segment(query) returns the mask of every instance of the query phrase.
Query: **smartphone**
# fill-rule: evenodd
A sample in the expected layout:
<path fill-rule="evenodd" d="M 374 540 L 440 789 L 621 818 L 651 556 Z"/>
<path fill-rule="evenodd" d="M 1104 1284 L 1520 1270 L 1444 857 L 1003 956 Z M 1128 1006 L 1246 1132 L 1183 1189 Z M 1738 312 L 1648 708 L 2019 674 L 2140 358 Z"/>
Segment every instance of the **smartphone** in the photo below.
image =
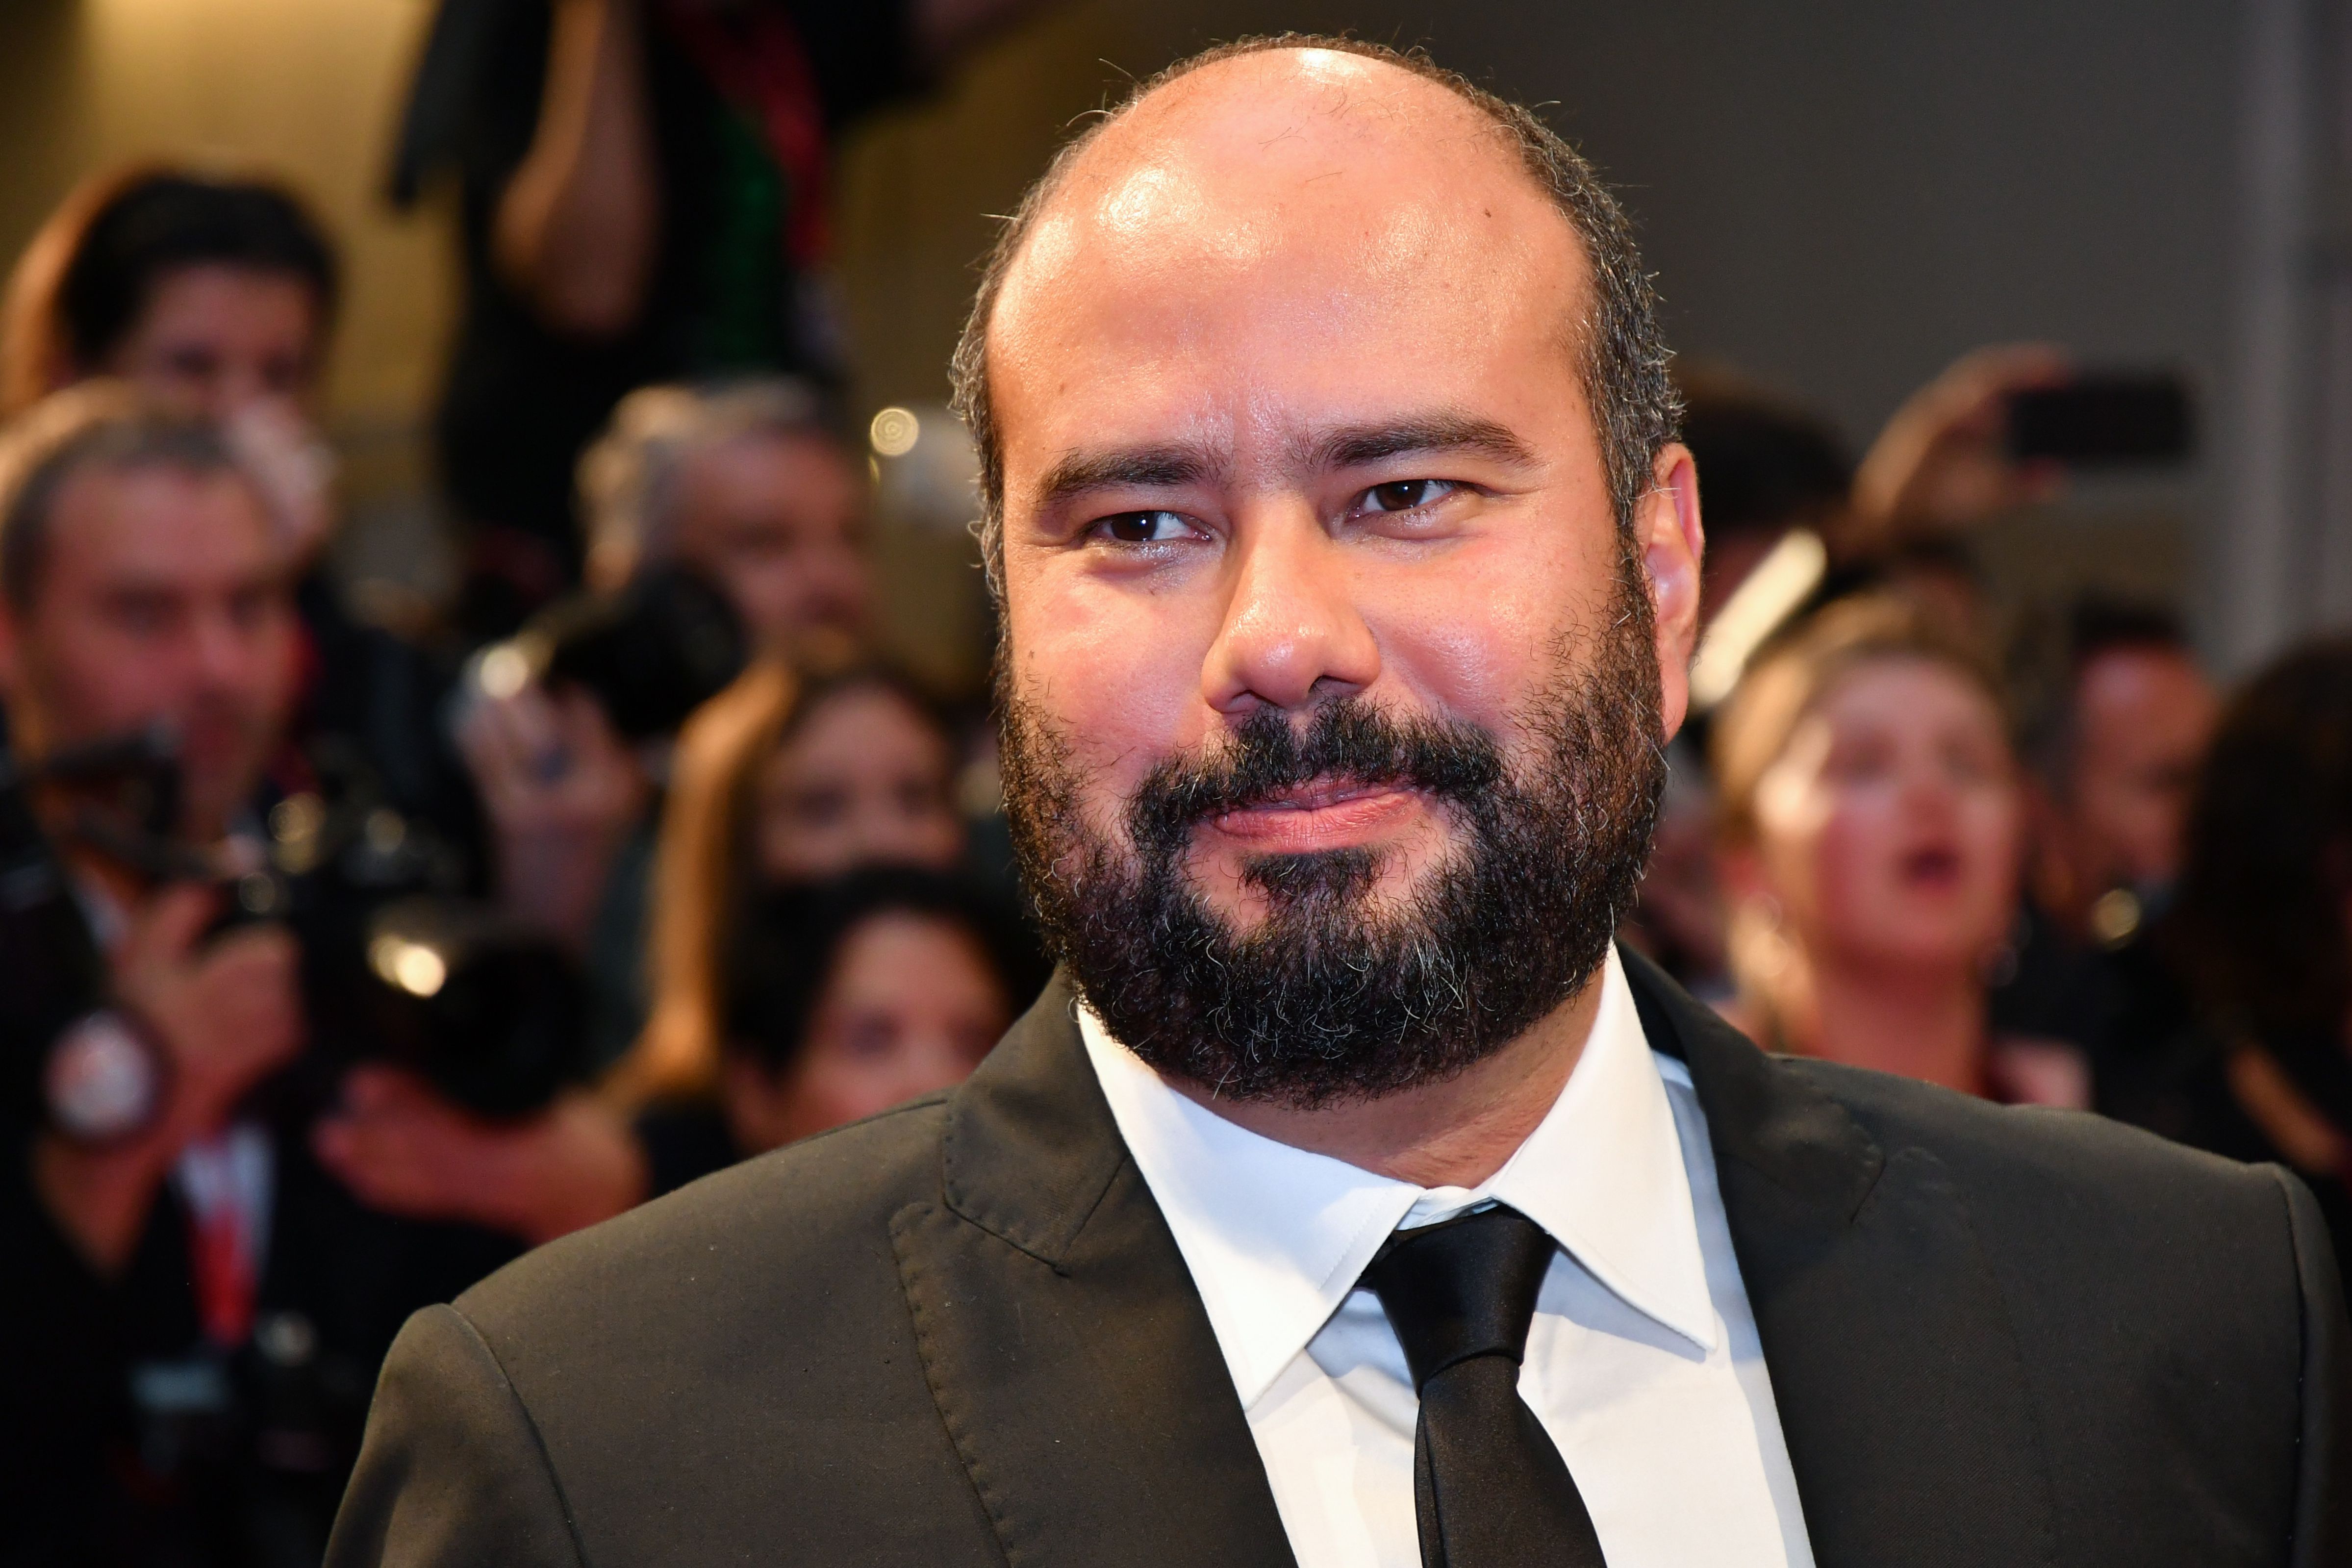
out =
<path fill-rule="evenodd" d="M 2008 398 L 2008 446 L 2011 456 L 2021 460 L 2053 460 L 2077 466 L 2154 465 L 2184 461 L 2194 448 L 2194 413 L 2188 388 L 2180 376 L 2168 373 L 2095 373 L 2079 375 L 2065 384 L 2017 392 Z"/>

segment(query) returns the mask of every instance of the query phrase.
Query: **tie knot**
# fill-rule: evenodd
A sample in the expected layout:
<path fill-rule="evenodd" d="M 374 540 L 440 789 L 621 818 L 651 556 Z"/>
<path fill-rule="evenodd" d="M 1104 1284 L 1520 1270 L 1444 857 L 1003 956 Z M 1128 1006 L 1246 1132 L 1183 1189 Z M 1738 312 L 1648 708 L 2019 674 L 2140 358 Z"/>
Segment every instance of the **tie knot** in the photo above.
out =
<path fill-rule="evenodd" d="M 1497 1355 L 1520 1363 L 1538 1297 L 1555 1247 L 1543 1228 L 1515 1210 L 1498 1205 L 1393 1236 L 1367 1269 L 1362 1281 L 1377 1294 L 1407 1357 L 1417 1392 L 1441 1371 L 1475 1356 Z"/>

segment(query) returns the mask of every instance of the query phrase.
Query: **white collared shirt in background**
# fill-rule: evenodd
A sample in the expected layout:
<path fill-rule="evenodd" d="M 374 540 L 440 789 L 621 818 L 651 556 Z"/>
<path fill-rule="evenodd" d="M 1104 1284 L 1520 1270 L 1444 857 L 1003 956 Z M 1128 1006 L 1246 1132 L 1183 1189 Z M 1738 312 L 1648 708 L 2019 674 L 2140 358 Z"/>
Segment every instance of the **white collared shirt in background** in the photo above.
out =
<path fill-rule="evenodd" d="M 1682 1064 L 1650 1051 L 1619 960 L 1612 951 L 1592 1033 L 1559 1099 L 1518 1152 L 1481 1188 L 1423 1189 L 1253 1134 L 1177 1093 L 1079 1008 L 1082 1037 L 1121 1133 L 1167 1219 L 1200 1293 L 1255 1440 L 1299 1568 L 1418 1568 L 1412 1460 L 1417 1403 L 1401 1348 L 1376 1298 L 1355 1281 L 1399 1225 L 1432 1223 L 1491 1199 L 1520 1210 L 1559 1241 L 1531 1328 L 1518 1390 L 1559 1448 L 1589 1508 L 1611 1568 L 1811 1568 L 1812 1557 L 1755 1325 L 1731 1247 L 1704 1119 Z"/>

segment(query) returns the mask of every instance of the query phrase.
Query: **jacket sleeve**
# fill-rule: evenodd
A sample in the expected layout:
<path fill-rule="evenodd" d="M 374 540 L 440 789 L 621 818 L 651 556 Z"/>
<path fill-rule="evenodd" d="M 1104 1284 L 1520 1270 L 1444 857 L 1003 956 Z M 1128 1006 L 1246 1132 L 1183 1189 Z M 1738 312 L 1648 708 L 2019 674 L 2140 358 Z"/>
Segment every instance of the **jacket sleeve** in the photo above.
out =
<path fill-rule="evenodd" d="M 569 1509 L 530 1418 L 488 1345 L 466 1318 L 451 1306 L 435 1306 L 414 1314 L 396 1340 L 381 1373 L 361 1453 L 328 1545 L 326 1568 L 580 1568 L 582 1559 Z"/>
<path fill-rule="evenodd" d="M 2345 1479 L 2352 1474 L 2352 1322 L 2348 1322 L 2343 1282 L 2318 1205 L 2302 1182 L 2280 1169 L 2303 1296 L 2303 1352 L 2299 1483 L 2292 1559 L 2293 1568 L 2352 1568 L 2352 1488 Z"/>

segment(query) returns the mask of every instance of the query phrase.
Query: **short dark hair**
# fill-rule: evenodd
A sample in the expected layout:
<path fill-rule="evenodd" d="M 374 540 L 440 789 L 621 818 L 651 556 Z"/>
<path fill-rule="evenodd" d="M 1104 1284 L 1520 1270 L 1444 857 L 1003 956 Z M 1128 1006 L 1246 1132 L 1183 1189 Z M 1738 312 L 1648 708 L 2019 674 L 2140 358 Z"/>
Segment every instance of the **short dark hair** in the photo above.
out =
<path fill-rule="evenodd" d="M 1849 502 L 1853 468 L 1838 434 L 1823 421 L 1763 390 L 1717 374 L 1699 373 L 1680 378 L 1685 401 L 1681 434 L 1699 469 L 1708 537 L 1713 540 L 1746 531 L 1762 533 L 1820 523 Z"/>
<path fill-rule="evenodd" d="M 20 615 L 33 608 L 49 557 L 58 497 L 73 476 L 91 468 L 115 471 L 162 466 L 198 475 L 235 474 L 255 493 L 257 510 L 267 518 L 266 492 L 217 426 L 208 420 L 156 405 L 120 383 L 92 382 L 55 394 L 0 433 L 0 597 Z"/>
<path fill-rule="evenodd" d="M 2080 737 L 2079 703 L 2084 675 L 2100 659 L 2117 653 L 2157 653 L 2193 659 L 2193 644 L 2179 614 L 2162 606 L 2095 592 L 2080 595 L 2067 606 L 2058 636 L 2022 637 L 2012 658 L 2013 684 L 2022 694 L 2019 724 L 2019 751 L 2036 774 L 2053 788 L 2063 788 L 2074 766 Z"/>
<path fill-rule="evenodd" d="M 850 937 L 871 919 L 892 914 L 913 915 L 953 926 L 969 936 L 1014 1010 L 1025 1003 L 1045 978 L 1033 950 L 1018 937 L 1011 912 L 965 879 L 916 868 L 874 866 L 824 882 L 781 889 L 750 909 L 730 946 L 724 1010 L 724 1048 L 730 1054 L 752 1058 L 772 1076 L 791 1067 L 805 1047 L 814 1019 Z"/>
<path fill-rule="evenodd" d="M 2315 1030 L 2336 1039 L 2352 1002 L 2352 964 L 2347 964 L 2347 900 L 2352 897 L 2352 637 L 2313 643 L 2283 658 L 2256 677 L 2228 707 L 2215 734 L 2188 817 L 2182 871 L 2165 934 L 2208 1021 L 2226 1033 L 2252 1032 L 2273 1039 Z"/>
<path fill-rule="evenodd" d="M 262 181 L 218 179 L 167 170 L 131 180 L 90 214 L 58 281 L 54 307 L 64 347 L 84 371 L 97 370 L 135 325 L 163 274 L 207 263 L 289 276 L 307 285 L 317 298 L 322 327 L 334 314 L 341 280 L 332 247 L 299 201 L 280 187 Z"/>
<path fill-rule="evenodd" d="M 985 262 L 975 300 L 951 363 L 954 408 L 966 421 L 980 454 L 982 513 L 978 526 L 991 589 L 1002 596 L 1003 448 L 991 405 L 987 360 L 991 321 L 1005 279 L 1042 212 L 1091 142 L 1154 91 L 1202 68 L 1241 57 L 1287 49 L 1335 51 L 1389 64 L 1445 89 L 1489 121 L 1577 233 L 1588 262 L 1593 294 L 1591 310 L 1580 333 L 1582 379 L 1601 441 L 1612 500 L 1621 529 L 1630 533 L 1634 506 L 1652 487 L 1652 468 L 1659 449 L 1676 437 L 1681 407 L 1659 324 L 1653 280 L 1643 267 L 1627 215 L 1586 159 L 1529 109 L 1505 100 L 1423 55 L 1349 37 L 1288 33 L 1235 40 L 1195 54 L 1140 82 L 1116 106 L 1062 148 L 1003 226 Z"/>

